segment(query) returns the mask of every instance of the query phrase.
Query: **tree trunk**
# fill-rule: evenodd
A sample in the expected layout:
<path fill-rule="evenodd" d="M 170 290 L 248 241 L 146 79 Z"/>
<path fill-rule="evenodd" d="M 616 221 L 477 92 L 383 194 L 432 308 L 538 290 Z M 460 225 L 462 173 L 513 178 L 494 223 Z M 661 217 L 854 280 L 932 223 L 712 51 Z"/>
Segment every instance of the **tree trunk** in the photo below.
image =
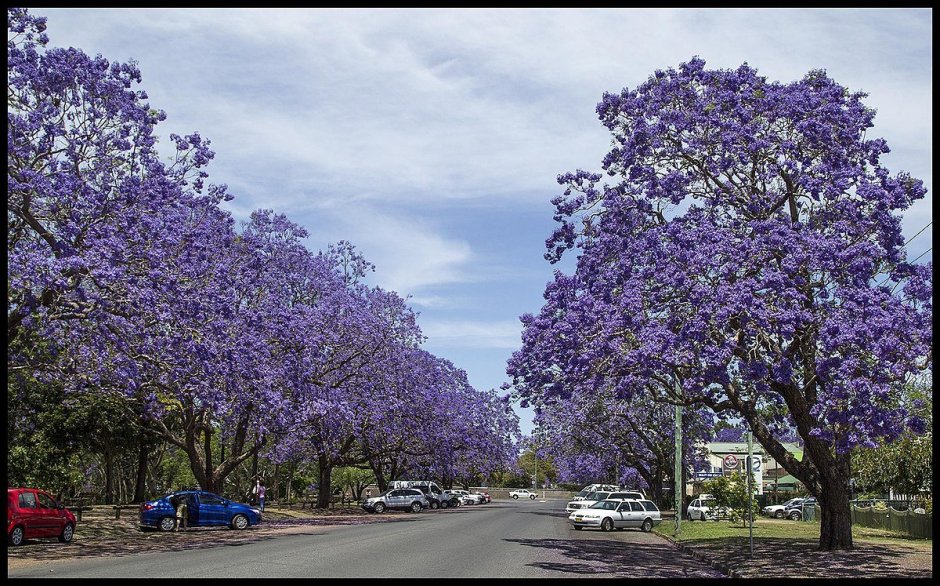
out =
<path fill-rule="evenodd" d="M 820 474 L 820 490 L 817 497 L 821 511 L 820 516 L 820 536 L 819 547 L 820 551 L 849 550 L 854 548 L 852 533 L 851 510 L 850 506 L 851 488 L 849 484 L 850 472 L 850 453 L 835 455 L 836 466 Z"/>
<path fill-rule="evenodd" d="M 106 450 L 104 454 L 105 489 L 104 500 L 104 504 L 114 504 L 113 475 L 113 456 L 110 450 Z"/>
<path fill-rule="evenodd" d="M 326 455 L 318 454 L 319 474 L 319 487 L 317 503 L 317 508 L 328 508 L 332 494 L 331 475 L 333 466 L 331 461 Z"/>
<path fill-rule="evenodd" d="M 136 503 L 143 503 L 146 499 L 146 482 L 148 470 L 149 452 L 149 444 L 141 438 L 138 450 L 138 455 L 136 479 L 134 494 L 133 498 L 131 502 Z"/>

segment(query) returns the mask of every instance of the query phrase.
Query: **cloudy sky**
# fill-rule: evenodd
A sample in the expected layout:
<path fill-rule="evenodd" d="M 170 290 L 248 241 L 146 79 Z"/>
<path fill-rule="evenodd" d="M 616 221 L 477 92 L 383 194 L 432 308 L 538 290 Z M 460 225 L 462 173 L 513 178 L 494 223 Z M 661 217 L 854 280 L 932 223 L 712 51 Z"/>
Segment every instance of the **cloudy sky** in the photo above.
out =
<path fill-rule="evenodd" d="M 872 135 L 885 137 L 893 151 L 882 160 L 892 171 L 907 170 L 932 188 L 931 135 L 932 12 L 928 9 L 64 9 L 32 9 L 31 13 L 47 17 L 50 46 L 73 46 L 115 61 L 137 60 L 152 106 L 166 111 L 168 118 L 158 129 L 169 153 L 168 134 L 199 132 L 211 141 L 217 157 L 209 169 L 211 182 L 227 184 L 236 198 L 229 207 L 238 220 L 259 208 L 275 209 L 308 229 L 313 251 L 342 239 L 354 242 L 377 267 L 371 282 L 409 296 L 427 340 L 425 348 L 465 369 L 476 388 L 496 388 L 506 380 L 505 361 L 520 344 L 519 314 L 538 311 L 553 266 L 543 259 L 544 241 L 553 229 L 551 198 L 560 192 L 555 176 L 578 168 L 598 170 L 610 140 L 594 109 L 604 92 L 637 87 L 657 69 L 674 67 L 698 54 L 709 68 L 734 68 L 746 61 L 771 81 L 793 82 L 812 69 L 824 69 L 840 84 L 869 93 L 866 103 L 878 110 Z M 905 214 L 905 234 L 909 239 L 932 220 L 932 194 Z M 918 257 L 932 246 L 932 225 L 909 243 L 909 258 Z M 520 409 L 523 431 L 531 430 L 531 413 Z M 933 259 L 928 251 L 917 262 Z"/>

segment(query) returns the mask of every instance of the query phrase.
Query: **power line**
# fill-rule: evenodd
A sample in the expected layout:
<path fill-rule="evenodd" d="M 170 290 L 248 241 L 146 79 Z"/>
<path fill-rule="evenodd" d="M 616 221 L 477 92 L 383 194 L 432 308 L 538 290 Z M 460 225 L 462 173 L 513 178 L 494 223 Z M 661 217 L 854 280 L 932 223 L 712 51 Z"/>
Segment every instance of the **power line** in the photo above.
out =
<path fill-rule="evenodd" d="M 919 235 L 925 230 L 932 224 L 932 220 L 926 224 L 924 227 L 913 236 L 904 243 L 903 247 L 905 247 L 915 238 Z"/>
<path fill-rule="evenodd" d="M 916 258 L 908 262 L 911 264 L 915 263 L 918 260 L 932 250 L 932 246 L 926 250 L 920 255 Z"/>

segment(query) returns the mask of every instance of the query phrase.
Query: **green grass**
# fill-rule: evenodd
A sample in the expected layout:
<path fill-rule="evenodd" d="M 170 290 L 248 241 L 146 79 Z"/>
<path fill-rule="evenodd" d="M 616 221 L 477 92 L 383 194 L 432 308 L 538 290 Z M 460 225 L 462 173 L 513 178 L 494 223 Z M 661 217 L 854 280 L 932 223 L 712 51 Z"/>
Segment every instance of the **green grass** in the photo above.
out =
<path fill-rule="evenodd" d="M 755 541 L 759 539 L 794 539 L 818 541 L 820 534 L 820 523 L 760 518 L 755 520 L 753 534 Z M 748 528 L 738 523 L 733 524 L 729 521 L 683 521 L 678 541 L 692 543 L 729 538 L 748 538 L 749 534 Z M 932 544 L 932 540 L 912 537 L 906 534 L 858 526 L 853 526 L 853 539 L 860 541 L 913 545 L 922 544 L 929 548 Z M 665 521 L 653 530 L 662 535 L 675 539 L 674 524 L 670 521 Z"/>

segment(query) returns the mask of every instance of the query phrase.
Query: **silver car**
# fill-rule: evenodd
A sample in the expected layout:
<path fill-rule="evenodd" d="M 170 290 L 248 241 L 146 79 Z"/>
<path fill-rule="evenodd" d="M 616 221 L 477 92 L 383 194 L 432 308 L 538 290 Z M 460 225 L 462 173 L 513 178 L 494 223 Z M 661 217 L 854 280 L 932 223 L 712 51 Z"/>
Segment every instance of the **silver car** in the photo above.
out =
<path fill-rule="evenodd" d="M 622 530 L 626 528 L 638 528 L 645 532 L 651 531 L 653 527 L 659 525 L 662 520 L 660 512 L 654 503 L 648 500 L 628 499 L 624 500 L 602 500 L 587 508 L 574 511 L 568 516 L 575 530 L 580 530 L 585 527 L 598 528 L 603 531 Z"/>
<path fill-rule="evenodd" d="M 361 506 L 370 513 L 382 513 L 389 509 L 409 510 L 413 512 L 419 512 L 429 507 L 429 502 L 425 495 L 418 489 L 407 488 L 388 490 L 377 496 L 366 499 Z"/>

